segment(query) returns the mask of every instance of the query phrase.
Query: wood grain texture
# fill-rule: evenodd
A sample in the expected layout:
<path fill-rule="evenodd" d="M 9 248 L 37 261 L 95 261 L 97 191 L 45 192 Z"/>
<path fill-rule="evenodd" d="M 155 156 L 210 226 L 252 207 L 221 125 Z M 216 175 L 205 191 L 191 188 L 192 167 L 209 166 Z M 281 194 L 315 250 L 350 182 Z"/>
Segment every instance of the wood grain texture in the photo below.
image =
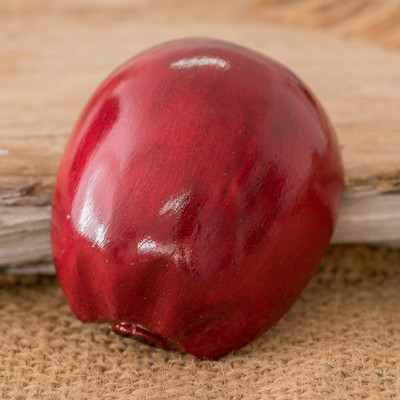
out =
<path fill-rule="evenodd" d="M 322 101 L 336 128 L 343 153 L 347 187 L 341 216 L 333 241 L 337 243 L 373 243 L 400 246 L 400 110 L 400 52 L 375 47 L 356 41 L 346 42 L 329 33 L 290 28 L 266 23 L 255 7 L 246 2 L 233 1 L 228 7 L 208 0 L 196 4 L 176 0 L 165 4 L 159 1 L 143 0 L 132 2 L 125 0 L 113 1 L 47 1 L 7 0 L 0 4 L 0 268 L 16 271 L 23 267 L 34 271 L 51 265 L 48 231 L 51 193 L 59 161 L 68 136 L 85 102 L 96 87 L 114 68 L 135 54 L 162 41 L 186 36 L 211 36 L 235 42 L 260 51 L 286 64 L 308 84 Z"/>
<path fill-rule="evenodd" d="M 249 0 L 252 4 L 260 6 L 260 12 L 266 20 L 308 27 L 329 29 L 345 37 L 360 37 L 389 47 L 400 48 L 400 2 L 396 0 L 348 0 L 344 1 L 332 0 L 300 0 L 296 1 L 290 0 Z"/>

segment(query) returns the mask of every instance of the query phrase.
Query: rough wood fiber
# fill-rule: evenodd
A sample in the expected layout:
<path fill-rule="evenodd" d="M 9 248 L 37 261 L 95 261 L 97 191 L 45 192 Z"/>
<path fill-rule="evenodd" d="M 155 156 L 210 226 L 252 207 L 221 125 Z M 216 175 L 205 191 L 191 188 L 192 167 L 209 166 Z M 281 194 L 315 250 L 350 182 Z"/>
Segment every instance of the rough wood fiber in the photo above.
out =
<path fill-rule="evenodd" d="M 133 3 L 125 0 L 93 2 L 89 0 L 64 2 L 60 0 L 32 2 L 17 0 L 0 2 L 0 268 L 10 271 L 52 271 L 48 238 L 49 207 L 57 166 L 69 133 L 83 105 L 93 91 L 111 70 L 133 55 L 150 46 L 169 39 L 187 36 L 210 36 L 228 40 L 256 49 L 281 61 L 295 71 L 318 95 L 332 119 L 341 143 L 346 172 L 347 186 L 343 209 L 334 239 L 334 243 L 353 243 L 357 242 L 400 245 L 400 155 L 400 114 L 398 106 L 400 95 L 400 53 L 370 46 L 356 41 L 346 42 L 328 34 L 267 24 L 259 14 L 258 8 L 239 1 L 232 2 L 229 7 L 206 0 L 198 3 L 174 1 L 164 4 L 158 1 L 144 0 Z"/>
<path fill-rule="evenodd" d="M 263 6 L 260 12 L 263 17 L 270 21 L 282 22 L 301 26 L 330 29 L 346 37 L 361 37 L 394 48 L 400 48 L 400 2 L 396 0 L 348 0 L 344 1 L 332 0 L 300 0 L 296 1 L 288 0 L 250 0 L 254 5 Z"/>

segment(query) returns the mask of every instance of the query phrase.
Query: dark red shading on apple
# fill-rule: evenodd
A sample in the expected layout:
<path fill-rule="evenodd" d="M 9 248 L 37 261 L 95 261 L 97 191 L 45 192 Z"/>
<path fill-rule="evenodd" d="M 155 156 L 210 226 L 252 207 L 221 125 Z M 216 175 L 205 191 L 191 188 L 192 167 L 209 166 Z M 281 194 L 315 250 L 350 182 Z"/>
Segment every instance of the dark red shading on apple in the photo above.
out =
<path fill-rule="evenodd" d="M 310 279 L 328 245 L 338 213 L 343 187 L 343 173 L 340 153 L 333 129 L 321 106 L 305 85 L 285 67 L 258 53 L 229 43 L 208 39 L 185 39 L 162 44 L 134 57 L 114 72 L 97 90 L 82 113 L 66 148 L 60 167 L 53 197 L 51 235 L 53 254 L 58 277 L 73 312 L 82 321 L 105 320 L 111 322 L 112 329 L 144 339 L 169 349 L 178 349 L 206 359 L 216 359 L 245 345 L 266 331 L 290 308 Z"/>

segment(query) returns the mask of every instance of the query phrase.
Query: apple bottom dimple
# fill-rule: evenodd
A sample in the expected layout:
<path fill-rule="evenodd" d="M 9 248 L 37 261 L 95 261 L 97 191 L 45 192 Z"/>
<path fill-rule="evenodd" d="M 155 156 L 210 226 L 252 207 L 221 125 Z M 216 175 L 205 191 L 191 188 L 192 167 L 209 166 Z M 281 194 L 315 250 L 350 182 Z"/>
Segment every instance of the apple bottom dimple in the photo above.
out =
<path fill-rule="evenodd" d="M 201 320 L 186 333 L 186 337 L 176 341 L 172 340 L 153 330 L 147 328 L 142 325 L 128 322 L 115 322 L 110 324 L 109 327 L 113 332 L 122 336 L 128 336 L 140 342 L 150 346 L 163 348 L 167 350 L 183 351 L 194 355 L 200 359 L 211 360 L 216 360 L 222 357 L 231 351 L 235 349 L 236 345 L 232 345 L 232 340 L 237 344 L 242 336 L 247 337 L 241 344 L 243 346 L 255 337 L 249 338 L 243 332 L 247 330 L 246 318 L 239 318 L 236 312 L 232 316 L 224 321 L 208 321 L 208 324 Z"/>

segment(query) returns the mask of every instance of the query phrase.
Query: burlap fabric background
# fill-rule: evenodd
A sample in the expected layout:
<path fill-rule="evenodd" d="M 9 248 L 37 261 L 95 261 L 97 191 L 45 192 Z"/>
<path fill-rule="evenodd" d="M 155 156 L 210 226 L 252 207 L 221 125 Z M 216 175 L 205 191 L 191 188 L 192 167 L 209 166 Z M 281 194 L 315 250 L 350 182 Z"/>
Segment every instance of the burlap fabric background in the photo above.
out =
<path fill-rule="evenodd" d="M 20 278 L 2 277 L 0 281 L 0 398 L 8 399 L 209 399 L 400 399 L 400 251 L 347 247 L 335 247 L 329 251 L 311 282 L 291 311 L 271 330 L 247 347 L 216 362 L 196 360 L 193 356 L 164 351 L 109 332 L 106 324 L 80 323 L 70 312 L 57 281 L 51 278 Z"/>

